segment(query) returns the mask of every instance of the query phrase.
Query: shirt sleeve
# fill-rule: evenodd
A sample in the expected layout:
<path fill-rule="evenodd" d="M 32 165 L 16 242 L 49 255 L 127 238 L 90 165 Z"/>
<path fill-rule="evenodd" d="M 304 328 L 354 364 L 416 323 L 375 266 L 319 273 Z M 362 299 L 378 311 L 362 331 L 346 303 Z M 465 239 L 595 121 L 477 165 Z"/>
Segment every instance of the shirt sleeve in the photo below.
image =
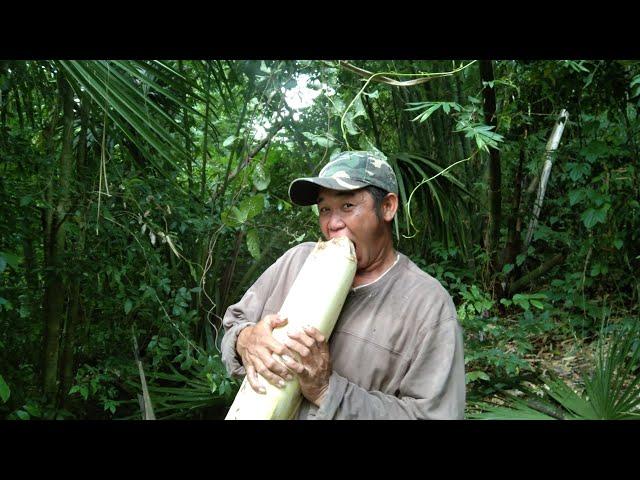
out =
<path fill-rule="evenodd" d="M 431 327 L 418 343 L 406 374 L 401 383 L 398 395 L 391 395 L 376 391 L 368 391 L 335 372 L 332 373 L 326 397 L 313 418 L 318 419 L 386 419 L 390 420 L 411 419 L 460 419 L 464 418 L 465 396 L 465 381 L 462 330 L 455 316 Z"/>
<path fill-rule="evenodd" d="M 246 371 L 236 350 L 236 344 L 238 336 L 243 329 L 256 323 L 260 320 L 277 268 L 277 264 L 274 264 L 264 272 L 245 294 L 239 302 L 228 307 L 222 321 L 225 332 L 221 342 L 221 358 L 231 376 L 238 377 L 246 375 Z"/>

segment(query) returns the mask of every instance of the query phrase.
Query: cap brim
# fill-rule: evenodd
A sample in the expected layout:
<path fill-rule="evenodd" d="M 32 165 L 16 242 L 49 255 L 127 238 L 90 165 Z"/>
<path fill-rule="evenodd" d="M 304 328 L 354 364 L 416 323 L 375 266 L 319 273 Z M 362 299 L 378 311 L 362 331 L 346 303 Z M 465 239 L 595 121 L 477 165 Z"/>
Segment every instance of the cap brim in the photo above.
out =
<path fill-rule="evenodd" d="M 309 206 L 317 203 L 319 189 L 322 187 L 340 191 L 345 191 L 356 190 L 370 185 L 367 183 L 351 179 L 347 180 L 350 185 L 346 185 L 344 181 L 340 182 L 333 178 L 328 178 L 314 177 L 312 178 L 302 178 L 294 180 L 290 185 L 289 190 L 289 196 L 293 203 L 300 206 Z"/>

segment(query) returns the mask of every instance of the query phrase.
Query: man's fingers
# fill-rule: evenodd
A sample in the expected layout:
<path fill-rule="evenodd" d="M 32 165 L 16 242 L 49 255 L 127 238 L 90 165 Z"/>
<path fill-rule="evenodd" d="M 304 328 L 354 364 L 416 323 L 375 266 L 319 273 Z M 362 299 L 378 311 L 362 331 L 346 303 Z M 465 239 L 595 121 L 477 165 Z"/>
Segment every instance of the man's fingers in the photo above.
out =
<path fill-rule="evenodd" d="M 260 383 L 259 378 L 255 369 L 252 365 L 246 366 L 247 378 L 248 381 L 253 390 L 260 394 L 266 393 L 265 389 Z"/>
<path fill-rule="evenodd" d="M 306 347 L 311 348 L 313 347 L 315 343 L 315 339 L 311 337 L 302 331 L 296 331 L 294 332 L 289 332 L 288 335 L 291 338 L 297 340 L 306 346 Z"/>
<path fill-rule="evenodd" d="M 282 355 L 288 352 L 285 346 L 270 336 L 268 339 L 265 339 L 265 346 L 271 351 L 281 356 Z"/>
<path fill-rule="evenodd" d="M 260 359 L 256 359 L 254 362 L 256 370 L 261 376 L 271 384 L 279 388 L 284 388 L 286 385 L 284 379 L 270 371 L 268 367 Z"/>
<path fill-rule="evenodd" d="M 292 375 L 287 367 L 287 363 L 284 359 L 285 356 L 288 360 L 289 359 L 291 358 L 285 354 L 281 356 L 275 353 L 272 353 L 272 357 L 274 360 L 282 365 L 284 369 L 283 374 L 280 375 L 287 379 L 285 380 L 293 380 L 294 377 Z"/>
<path fill-rule="evenodd" d="M 289 368 L 299 374 L 301 374 L 305 371 L 305 367 L 303 365 L 296 361 L 288 355 L 287 356 L 286 354 L 281 357 L 287 366 Z"/>
<path fill-rule="evenodd" d="M 289 339 L 285 341 L 285 345 L 293 351 L 299 354 L 303 358 L 308 357 L 311 353 L 310 349 L 306 346 L 298 341 L 293 339 Z"/>
<path fill-rule="evenodd" d="M 325 337 L 320 331 L 313 327 L 309 326 L 305 326 L 304 329 L 306 333 L 310 336 L 315 339 L 316 342 L 321 343 L 325 341 Z"/>
<path fill-rule="evenodd" d="M 282 317 L 278 314 L 274 315 L 270 315 L 267 317 L 269 326 L 273 329 L 276 328 L 281 327 L 287 324 L 288 320 L 286 317 Z"/>

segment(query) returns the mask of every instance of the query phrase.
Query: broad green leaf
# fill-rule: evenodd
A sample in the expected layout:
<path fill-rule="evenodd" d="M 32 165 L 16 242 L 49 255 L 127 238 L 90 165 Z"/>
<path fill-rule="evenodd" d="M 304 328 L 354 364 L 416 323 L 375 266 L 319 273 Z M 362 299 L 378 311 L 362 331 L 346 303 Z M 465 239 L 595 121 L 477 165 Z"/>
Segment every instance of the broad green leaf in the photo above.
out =
<path fill-rule="evenodd" d="M 585 199 L 585 192 L 582 188 L 577 190 L 572 190 L 569 192 L 569 196 L 570 206 L 572 206 L 580 202 Z"/>
<path fill-rule="evenodd" d="M 230 135 L 230 136 L 226 138 L 223 142 L 222 146 L 226 148 L 233 144 L 237 137 L 234 135 Z"/>
<path fill-rule="evenodd" d="M 530 301 L 531 305 L 539 309 L 544 309 L 544 304 L 538 300 L 532 299 L 528 300 Z"/>
<path fill-rule="evenodd" d="M 20 263 L 23 258 L 13 253 L 7 252 L 0 252 L 0 261 L 1 263 L 4 259 L 5 265 L 7 264 L 14 269 L 18 269 Z M 1 266 L 0 271 L 1 271 L 5 268 Z"/>
<path fill-rule="evenodd" d="M 345 118 L 344 124 L 347 130 L 350 135 L 357 135 L 358 131 L 354 123 L 353 118 L 354 120 L 353 113 L 350 111 L 346 113 Z"/>
<path fill-rule="evenodd" d="M 129 299 L 125 300 L 124 309 L 125 314 L 127 314 L 131 311 L 133 304 L 133 302 Z"/>
<path fill-rule="evenodd" d="M 567 168 L 569 168 L 569 176 L 574 182 L 590 175 L 591 171 L 591 166 L 587 163 L 583 162 L 581 163 L 567 162 Z"/>
<path fill-rule="evenodd" d="M 8 311 L 13 310 L 13 307 L 12 302 L 2 297 L 0 297 L 0 307 L 2 307 L 6 310 Z"/>
<path fill-rule="evenodd" d="M 479 379 L 487 381 L 490 381 L 490 377 L 484 372 L 480 371 L 473 371 L 465 374 L 465 383 L 468 384 L 473 382 Z"/>
<path fill-rule="evenodd" d="M 261 163 L 257 163 L 254 168 L 252 179 L 253 184 L 258 191 L 262 191 L 266 189 L 269 185 L 270 181 L 270 176 Z"/>
<path fill-rule="evenodd" d="M 247 219 L 246 212 L 242 213 L 236 206 L 228 206 L 221 214 L 221 219 L 223 223 L 227 226 L 231 227 L 236 228 L 242 225 Z"/>
<path fill-rule="evenodd" d="M 264 194 L 258 194 L 246 198 L 240 203 L 239 208 L 240 213 L 244 217 L 245 221 L 249 220 L 261 213 L 264 208 Z"/>
<path fill-rule="evenodd" d="M 29 420 L 30 418 L 29 414 L 25 411 L 21 410 L 19 410 L 15 412 L 16 416 L 21 420 Z"/>
<path fill-rule="evenodd" d="M 326 135 L 317 135 L 310 132 L 303 132 L 303 136 L 309 139 L 313 143 L 323 148 L 331 148 L 335 143 L 335 139 L 329 135 L 325 134 Z M 357 134 L 357 130 L 354 134 L 350 131 L 353 135 Z M 349 125 L 347 128 L 349 129 Z"/>
<path fill-rule="evenodd" d="M 23 207 L 28 205 L 31 204 L 32 200 L 32 197 L 28 195 L 24 195 L 26 196 L 21 197 L 20 202 L 20 206 Z"/>
<path fill-rule="evenodd" d="M 608 208 L 603 207 L 598 209 L 590 208 L 581 214 L 581 218 L 586 228 L 590 229 L 599 223 L 605 223 Z"/>
<path fill-rule="evenodd" d="M 358 95 L 354 103 L 355 112 L 353 116 L 354 119 L 358 117 L 362 116 L 366 118 L 366 112 L 360 95 Z"/>
<path fill-rule="evenodd" d="M 623 240 L 619 239 L 615 239 L 617 240 L 614 240 L 613 245 L 614 245 L 616 249 L 620 250 L 622 248 L 623 244 Z"/>
<path fill-rule="evenodd" d="M 254 229 L 250 229 L 247 233 L 246 241 L 248 249 L 252 257 L 257 260 L 259 259 L 261 255 L 259 241 L 258 232 Z"/>
<path fill-rule="evenodd" d="M 514 269 L 514 265 L 512 264 L 505 264 L 502 271 L 504 274 L 508 274 L 509 273 Z"/>
<path fill-rule="evenodd" d="M 5 381 L 2 375 L 0 375 L 0 401 L 1 399 L 3 403 L 6 403 L 10 396 L 10 389 L 8 385 Z"/>

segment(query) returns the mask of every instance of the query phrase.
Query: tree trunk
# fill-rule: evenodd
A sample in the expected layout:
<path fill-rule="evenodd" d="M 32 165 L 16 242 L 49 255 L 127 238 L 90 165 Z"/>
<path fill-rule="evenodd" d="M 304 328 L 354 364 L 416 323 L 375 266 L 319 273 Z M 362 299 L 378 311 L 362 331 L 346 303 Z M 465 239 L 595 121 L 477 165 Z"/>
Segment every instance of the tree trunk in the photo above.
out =
<path fill-rule="evenodd" d="M 531 272 L 512 283 L 509 289 L 509 296 L 510 296 L 520 291 L 557 265 L 561 264 L 565 258 L 565 254 L 561 253 L 558 253 L 549 260 L 544 263 Z"/>
<path fill-rule="evenodd" d="M 499 241 L 501 217 L 501 163 L 499 150 L 493 148 L 489 148 L 490 155 L 488 173 L 489 193 L 488 197 L 489 205 L 489 216 L 487 230 L 487 249 L 490 263 L 489 268 L 491 274 L 495 273 L 498 266 L 497 253 L 497 249 Z M 481 82 L 484 104 L 484 119 L 486 125 L 496 126 L 496 100 L 494 88 L 485 82 L 493 82 L 494 76 L 492 61 L 482 60 L 479 62 Z"/>
<path fill-rule="evenodd" d="M 206 184 L 206 170 L 208 151 L 208 137 L 209 123 L 210 101 L 210 83 L 211 79 L 209 62 L 208 61 L 206 70 L 207 74 L 206 83 L 206 98 L 205 111 L 204 132 L 202 150 L 202 160 L 200 193 L 200 197 L 203 202 L 206 202 L 205 194 Z"/>
<path fill-rule="evenodd" d="M 193 178 L 191 154 L 188 154 L 190 148 L 189 127 L 189 119 L 188 112 L 186 106 L 183 109 L 183 125 L 185 133 L 185 152 L 187 152 L 187 156 L 186 161 L 187 161 L 188 183 L 188 189 L 191 194 L 193 191 Z M 184 75 L 184 68 L 182 60 L 178 61 L 179 68 L 179 72 Z M 185 93 L 182 99 L 186 104 L 187 98 L 187 94 Z"/>
<path fill-rule="evenodd" d="M 371 103 L 366 95 L 363 95 L 364 104 L 369 116 L 370 122 L 374 136 L 376 147 L 380 150 L 382 150 L 379 131 L 378 130 L 374 113 Z"/>
<path fill-rule="evenodd" d="M 560 114 L 554 126 L 553 130 L 547 143 L 545 154 L 545 161 L 539 184 L 538 193 L 534 204 L 533 217 L 530 222 L 525 241 L 525 250 L 530 243 L 539 218 L 545 194 L 546 188 L 553 162 L 553 158 L 562 136 L 565 124 L 568 118 L 568 112 L 563 109 Z"/>
<path fill-rule="evenodd" d="M 63 119 L 62 150 L 60 158 L 60 170 L 58 191 L 60 195 L 54 212 L 50 210 L 46 220 L 44 241 L 46 276 L 43 304 L 44 328 L 44 353 L 42 373 L 43 389 L 48 402 L 55 401 L 58 389 L 58 361 L 60 346 L 60 327 L 63 316 L 65 288 L 62 273 L 65 249 L 65 216 L 67 212 L 70 182 L 73 160 L 72 150 L 74 114 L 73 109 L 73 93 L 66 79 L 60 75 L 58 79 L 59 90 L 63 108 Z M 49 195 L 51 203 L 53 199 L 53 175 Z"/>
<path fill-rule="evenodd" d="M 70 292 L 69 313 L 67 317 L 64 334 L 64 343 L 61 368 L 61 404 L 66 407 L 68 405 L 69 397 L 68 393 L 73 384 L 75 359 L 76 335 L 77 327 L 80 323 L 80 306 L 81 300 L 80 275 L 75 274 L 71 283 Z M 77 173 L 82 185 L 79 195 L 84 198 L 85 191 L 83 187 L 86 180 L 87 156 L 87 141 L 89 106 L 86 97 L 82 97 L 82 101 L 80 109 L 81 121 L 81 129 L 78 143 L 77 162 Z M 78 221 L 78 239 L 74 250 L 77 262 L 82 262 L 85 247 L 86 229 L 85 213 Z"/>

